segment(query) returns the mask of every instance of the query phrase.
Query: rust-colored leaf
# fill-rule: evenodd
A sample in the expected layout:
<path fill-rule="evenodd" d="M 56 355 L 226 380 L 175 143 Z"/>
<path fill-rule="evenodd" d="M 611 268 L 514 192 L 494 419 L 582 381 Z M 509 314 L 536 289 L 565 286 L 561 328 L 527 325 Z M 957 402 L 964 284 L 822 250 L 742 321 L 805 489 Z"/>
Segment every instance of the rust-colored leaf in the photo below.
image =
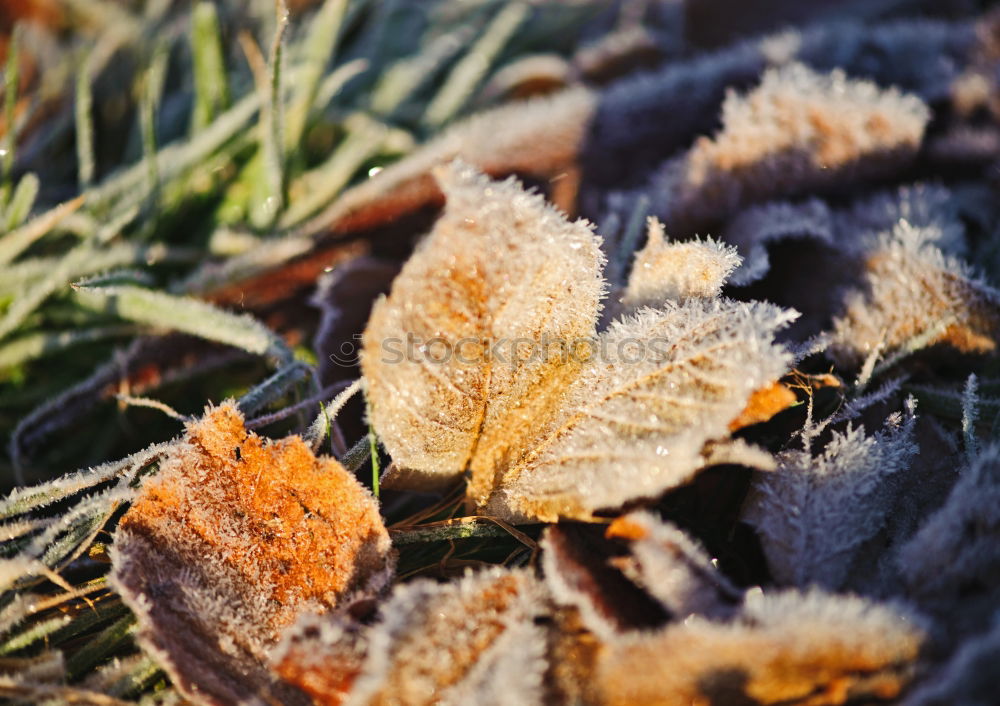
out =
<path fill-rule="evenodd" d="M 272 441 L 247 432 L 233 402 L 208 409 L 203 419 L 189 424 L 185 435 L 163 462 L 159 473 L 146 481 L 134 505 L 121 520 L 114 544 L 114 584 L 140 620 L 139 642 L 158 659 L 184 694 L 198 702 L 216 704 L 233 703 L 255 695 L 291 703 L 301 699 L 296 692 L 278 683 L 266 667 L 266 652 L 276 643 L 280 631 L 304 611 L 325 611 L 353 596 L 381 589 L 390 577 L 393 563 L 390 541 L 373 498 L 346 470 L 330 458 L 317 458 L 298 436 Z"/>

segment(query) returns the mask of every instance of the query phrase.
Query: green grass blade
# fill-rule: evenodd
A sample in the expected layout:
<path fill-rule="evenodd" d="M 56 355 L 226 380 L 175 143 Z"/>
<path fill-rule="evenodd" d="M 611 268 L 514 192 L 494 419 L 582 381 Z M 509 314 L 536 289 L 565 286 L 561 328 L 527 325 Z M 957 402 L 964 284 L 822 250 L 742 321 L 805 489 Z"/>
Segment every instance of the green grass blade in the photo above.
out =
<path fill-rule="evenodd" d="M 37 176 L 33 172 L 23 175 L 15 189 L 4 214 L 3 231 L 8 232 L 22 225 L 30 213 L 39 192 L 40 182 Z"/>
<path fill-rule="evenodd" d="M 278 360 L 288 362 L 292 360 L 292 355 L 282 340 L 266 327 L 250 316 L 233 314 L 203 301 L 125 285 L 92 289 L 78 288 L 75 299 L 85 308 L 110 314 L 125 320 L 189 334 L 242 349 L 254 354 L 272 356 Z"/>
<path fill-rule="evenodd" d="M 293 150 L 299 145 L 312 108 L 316 99 L 321 79 L 325 70 L 335 53 L 339 35 L 348 3 L 348 0 L 326 0 L 312 19 L 310 29 L 304 43 L 301 69 L 296 82 L 293 95 L 286 119 L 285 144 L 286 149 Z"/>
<path fill-rule="evenodd" d="M 6 189 L 11 183 L 17 139 L 15 124 L 15 117 L 20 77 L 20 61 L 21 29 L 16 25 L 10 35 L 6 65 L 4 75 L 4 111 L 6 130 L 3 139 L 0 143 L 0 182 Z"/>
<path fill-rule="evenodd" d="M 94 141 L 94 131 L 92 117 L 92 85 L 90 52 L 83 56 L 77 71 L 74 112 L 75 122 L 76 148 L 78 168 L 78 179 L 81 189 L 90 188 L 95 172 Z"/>
<path fill-rule="evenodd" d="M 229 86 L 223 54 L 220 28 L 215 3 L 203 0 L 193 8 L 191 20 L 192 26 L 190 39 L 193 62 L 195 97 L 191 129 L 192 133 L 199 132 L 211 123 L 219 113 L 229 108 L 230 102 Z"/>
<path fill-rule="evenodd" d="M 494 18 L 480 38 L 452 70 L 442 87 L 431 102 L 424 115 L 423 122 L 426 127 L 436 129 L 448 122 L 462 108 L 505 46 L 531 11 L 526 3 L 515 2 L 505 6 Z"/>
<path fill-rule="evenodd" d="M 63 203 L 33 219 L 19 228 L 4 235 L 0 240 L 0 265 L 6 264 L 12 261 L 35 242 L 56 228 L 64 218 L 78 209 L 84 203 L 84 197 L 80 196 Z"/>
<path fill-rule="evenodd" d="M 250 221 L 256 228 L 267 228 L 271 226 L 284 207 L 285 150 L 283 97 L 282 82 L 283 78 L 284 40 L 288 25 L 288 10 L 283 0 L 276 0 L 277 20 L 275 34 L 269 51 L 268 68 L 268 79 L 262 91 L 261 134 L 260 152 L 262 161 L 256 184 L 256 192 L 250 211 Z"/>

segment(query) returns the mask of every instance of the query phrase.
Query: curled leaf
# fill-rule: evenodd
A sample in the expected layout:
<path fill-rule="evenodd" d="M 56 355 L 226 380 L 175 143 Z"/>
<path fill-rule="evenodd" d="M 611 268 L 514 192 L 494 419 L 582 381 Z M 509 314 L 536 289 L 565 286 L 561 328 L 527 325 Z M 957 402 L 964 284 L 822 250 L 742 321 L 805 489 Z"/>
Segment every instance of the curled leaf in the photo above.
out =
<path fill-rule="evenodd" d="M 245 430 L 242 417 L 232 402 L 208 409 L 204 418 L 189 424 L 184 438 L 168 453 L 157 474 L 146 481 L 136 501 L 122 519 L 115 536 L 113 583 L 140 620 L 139 643 L 155 656 L 184 695 L 200 703 L 227 704 L 258 696 L 290 703 L 302 702 L 301 695 L 278 682 L 265 666 L 268 650 L 276 643 L 280 631 L 304 611 L 324 611 L 356 595 L 375 591 L 387 584 L 393 565 L 390 541 L 373 498 L 335 460 L 316 457 L 297 436 L 271 442 Z"/>

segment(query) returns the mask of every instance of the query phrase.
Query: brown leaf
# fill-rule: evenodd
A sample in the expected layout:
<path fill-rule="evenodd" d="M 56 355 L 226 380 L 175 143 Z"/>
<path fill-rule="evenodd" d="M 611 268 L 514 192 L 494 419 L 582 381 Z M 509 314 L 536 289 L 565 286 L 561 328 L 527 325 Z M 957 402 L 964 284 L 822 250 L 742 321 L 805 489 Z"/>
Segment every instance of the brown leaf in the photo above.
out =
<path fill-rule="evenodd" d="M 657 181 L 663 204 L 658 210 L 668 229 L 676 233 L 692 233 L 707 224 L 719 220 L 754 202 L 830 187 L 845 178 L 864 179 L 891 173 L 914 158 L 931 113 L 919 98 L 892 89 L 884 90 L 869 82 L 847 78 L 841 70 L 820 75 L 797 63 L 767 71 L 758 87 L 744 96 L 731 93 L 722 107 L 722 130 L 712 138 L 700 137 L 686 155 L 667 164 Z"/>
<path fill-rule="evenodd" d="M 941 343 L 966 353 L 990 353 L 995 351 L 1000 330 L 1000 292 L 979 279 L 963 262 L 944 254 L 936 245 L 937 230 L 933 228 L 917 228 L 902 220 L 891 232 L 881 235 L 869 249 L 863 286 L 847 294 L 843 313 L 834 323 L 834 344 L 831 351 L 844 364 L 858 364 L 878 348 L 888 355 L 909 347 L 918 348 Z"/>
<path fill-rule="evenodd" d="M 603 259 L 596 239 L 586 222 L 569 223 L 538 196 L 525 193 L 512 182 L 493 183 L 467 167 L 453 166 L 438 173 L 448 197 L 448 208 L 394 283 L 389 297 L 376 303 L 364 336 L 362 362 L 374 427 L 397 465 L 419 472 L 425 484 L 441 484 L 457 477 L 467 468 L 490 479 L 499 459 L 521 451 L 547 417 L 551 416 L 564 383 L 579 362 L 535 350 L 522 357 L 518 345 L 550 340 L 556 343 L 592 338 L 603 289 L 599 278 Z"/>
<path fill-rule="evenodd" d="M 595 667 L 596 701 L 609 706 L 640 703 L 654 705 L 746 703 L 815 706 L 844 704 L 849 700 L 868 702 L 895 699 L 906 684 L 910 671 L 907 666 L 916 658 L 923 635 L 904 615 L 857 598 L 829 596 L 818 592 L 803 594 L 793 592 L 771 595 L 750 595 L 737 621 L 725 623 L 695 616 L 654 633 L 634 633 L 604 644 Z"/>
<path fill-rule="evenodd" d="M 523 459 L 501 470 L 488 497 L 472 496 L 492 514 L 517 521 L 535 517 L 549 522 L 558 518 L 591 519 L 599 510 L 616 508 L 635 499 L 652 498 L 691 479 L 705 464 L 703 452 L 707 442 L 729 436 L 729 422 L 740 415 L 754 391 L 771 383 L 786 371 L 790 356 L 774 342 L 774 333 L 796 315 L 768 304 L 693 298 L 680 303 L 668 302 L 659 310 L 647 309 L 618 321 L 597 340 L 601 353 L 590 358 L 568 390 L 562 412 Z"/>
<path fill-rule="evenodd" d="M 344 703 L 355 705 L 403 704 L 410 706 L 437 704 L 540 704 L 546 665 L 546 628 L 535 621 L 548 613 L 543 589 L 530 572 L 491 569 L 443 585 L 423 579 L 397 587 L 392 597 L 382 606 L 380 621 L 356 636 L 335 621 L 312 627 L 314 634 L 307 643 L 293 643 L 281 662 L 280 670 L 307 688 L 319 704 L 339 704 L 346 684 L 351 689 Z"/>
<path fill-rule="evenodd" d="M 299 693 L 278 683 L 266 667 L 266 654 L 280 634 L 302 611 L 327 611 L 353 596 L 379 590 L 390 580 L 393 564 L 390 541 L 372 496 L 333 459 L 316 457 L 298 436 L 272 441 L 247 432 L 236 406 L 230 402 L 207 410 L 204 419 L 189 424 L 184 437 L 165 458 L 158 473 L 146 481 L 134 505 L 122 519 L 115 537 L 113 583 L 140 620 L 139 642 L 159 660 L 183 694 L 200 703 L 226 704 L 256 696 L 291 703 L 303 701 Z"/>

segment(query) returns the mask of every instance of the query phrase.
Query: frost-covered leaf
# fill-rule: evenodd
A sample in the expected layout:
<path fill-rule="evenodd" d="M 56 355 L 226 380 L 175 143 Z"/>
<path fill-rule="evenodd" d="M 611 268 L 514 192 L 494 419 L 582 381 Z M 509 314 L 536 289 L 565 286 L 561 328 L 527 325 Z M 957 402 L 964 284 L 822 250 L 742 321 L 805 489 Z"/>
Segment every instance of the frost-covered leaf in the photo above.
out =
<path fill-rule="evenodd" d="M 894 85 L 916 94 L 928 102 L 947 100 L 950 84 L 969 60 L 975 35 L 973 22 L 911 20 L 871 24 L 849 21 L 821 24 L 799 31 L 781 31 L 775 36 L 738 42 L 715 51 L 695 53 L 692 57 L 667 63 L 659 71 L 639 73 L 611 85 L 601 96 L 581 158 L 588 177 L 606 187 L 619 185 L 642 174 L 685 147 L 715 119 L 728 89 L 748 90 L 775 58 L 775 45 L 781 45 L 781 60 L 797 60 L 819 73 L 839 68 L 852 78 L 864 78 L 884 86 Z"/>
<path fill-rule="evenodd" d="M 667 302 L 660 310 L 646 309 L 616 322 L 596 340 L 599 354 L 591 357 L 567 393 L 564 411 L 546 430 L 541 442 L 521 460 L 502 473 L 489 497 L 475 497 L 490 513 L 509 518 L 590 518 L 598 509 L 618 507 L 627 501 L 653 497 L 690 479 L 705 464 L 701 452 L 708 441 L 728 437 L 730 422 L 737 418 L 756 389 L 768 386 L 784 374 L 792 357 L 773 341 L 775 332 L 794 319 L 797 314 L 763 303 L 743 303 L 722 299 L 688 299 L 681 303 Z"/>
<path fill-rule="evenodd" d="M 319 356 L 318 373 L 322 383 L 329 385 L 339 380 L 357 377 L 358 350 L 361 336 L 375 300 L 380 295 L 388 293 L 392 280 L 399 271 L 399 265 L 392 261 L 363 256 L 351 260 L 335 268 L 329 275 L 322 277 L 311 303 L 321 310 L 321 322 L 314 339 L 314 346 Z"/>
<path fill-rule="evenodd" d="M 112 582 L 140 620 L 139 643 L 157 659 L 186 697 L 201 703 L 226 704 L 256 697 L 297 704 L 303 697 L 278 683 L 265 666 L 267 651 L 276 643 L 280 630 L 292 623 L 300 612 L 331 609 L 353 596 L 381 589 L 391 576 L 393 562 L 390 541 L 372 496 L 333 459 L 316 457 L 298 436 L 270 442 L 246 430 L 234 403 L 208 409 L 204 418 L 188 425 L 186 435 L 166 455 L 157 474 L 146 480 L 136 501 L 122 519 L 115 535 Z"/>
<path fill-rule="evenodd" d="M 928 518 L 908 543 L 901 548 L 898 557 L 898 566 L 910 595 L 919 602 L 929 601 L 945 611 L 971 610 L 973 600 L 980 596 L 994 609 L 996 592 L 1000 584 L 1000 454 L 1000 446 L 993 444 L 985 447 L 969 465 L 961 470 L 957 481 L 944 504 Z"/>
<path fill-rule="evenodd" d="M 618 518 L 608 527 L 607 536 L 628 541 L 630 554 L 617 560 L 615 564 L 627 577 L 661 603 L 674 620 L 683 620 L 693 614 L 717 619 L 728 617 L 740 603 L 741 593 L 715 567 L 706 552 L 685 533 L 673 525 L 662 521 L 650 513 L 640 511 Z"/>
<path fill-rule="evenodd" d="M 672 232 L 684 234 L 757 201 L 831 187 L 843 178 L 870 178 L 888 173 L 909 161 L 919 147 L 930 113 L 920 99 L 893 89 L 881 89 L 871 82 L 849 79 L 838 69 L 827 75 L 818 74 L 798 63 L 766 71 L 760 85 L 745 96 L 730 93 L 722 107 L 722 130 L 712 138 L 700 138 L 686 155 L 667 164 L 653 182 L 654 211 Z"/>
<path fill-rule="evenodd" d="M 695 616 L 655 632 L 626 635 L 605 645 L 599 655 L 594 672 L 598 700 L 604 704 L 658 704 L 745 703 L 814 706 L 890 700 L 899 695 L 908 678 L 909 664 L 917 655 L 923 636 L 908 615 L 857 598 L 832 596 L 815 591 L 807 593 L 749 594 L 738 618 L 726 623 Z"/>
<path fill-rule="evenodd" d="M 956 703 L 965 706 L 990 706 L 995 703 L 997 691 L 996 676 L 996 666 L 1000 661 L 1000 612 L 994 616 L 992 625 L 989 630 L 966 641 L 950 658 L 946 663 L 930 673 L 924 682 L 910 693 L 902 703 L 906 706 L 951 706 Z"/>
<path fill-rule="evenodd" d="M 689 297 L 717 297 L 730 274 L 740 265 L 741 259 L 734 248 L 711 239 L 682 242 L 667 242 L 662 224 L 655 217 L 649 220 L 646 246 L 636 254 L 623 302 L 625 308 L 633 309 L 643 306 L 657 306 L 664 301 L 681 299 Z"/>
<path fill-rule="evenodd" d="M 271 660 L 275 670 L 280 677 L 308 694 L 316 705 L 339 706 L 349 694 L 351 687 L 361 670 L 367 644 L 362 626 L 347 616 L 305 614 L 293 627 L 286 630 L 281 641 L 272 653 Z"/>
<path fill-rule="evenodd" d="M 918 228 L 900 220 L 891 231 L 879 235 L 868 249 L 862 288 L 849 292 L 845 298 L 844 310 L 834 323 L 834 341 L 830 351 L 843 363 L 859 364 L 878 347 L 887 355 L 938 343 L 947 344 L 963 352 L 982 353 L 994 351 L 1000 323 L 1000 293 L 974 274 L 964 262 L 943 253 L 936 243 L 941 239 L 941 230 L 934 228 Z"/>
<path fill-rule="evenodd" d="M 513 182 L 493 183 L 466 166 L 454 165 L 437 173 L 448 198 L 446 211 L 395 280 L 389 297 L 376 303 L 364 335 L 362 362 L 374 428 L 396 464 L 412 470 L 426 483 L 452 480 L 470 467 L 474 474 L 492 475 L 497 461 L 511 453 L 519 453 L 538 426 L 551 416 L 564 381 L 579 366 L 577 356 L 553 355 L 537 346 L 591 340 L 604 289 L 600 275 L 603 259 L 596 239 L 586 222 L 569 223 L 539 196 L 526 193 Z"/>
<path fill-rule="evenodd" d="M 885 430 L 869 436 L 862 427 L 848 427 L 843 433 L 835 432 L 820 454 L 791 450 L 778 455 L 778 470 L 761 474 L 755 479 L 744 513 L 745 519 L 758 530 L 772 576 L 781 584 L 803 587 L 818 584 L 830 589 L 841 588 L 859 548 L 876 534 L 884 524 L 903 483 L 899 476 L 908 470 L 911 459 L 918 451 L 915 438 L 913 409 L 910 405 L 903 420 L 896 414 L 887 422 Z"/>
<path fill-rule="evenodd" d="M 658 628 L 670 621 L 685 620 L 690 614 L 722 618 L 730 616 L 742 601 L 742 595 L 712 564 L 702 548 L 675 526 L 661 521 L 649 513 L 640 511 L 618 518 L 608 528 L 604 537 L 598 537 L 591 528 L 561 525 L 548 528 L 542 543 L 545 580 L 555 603 L 578 611 L 582 624 L 603 640 L 612 640 L 625 632 Z"/>
<path fill-rule="evenodd" d="M 380 608 L 380 620 L 360 634 L 354 634 L 351 627 L 335 622 L 298 628 L 313 633 L 305 643 L 301 637 L 287 641 L 279 670 L 286 675 L 297 674 L 296 682 L 308 690 L 318 703 L 339 703 L 343 693 L 345 705 L 403 704 L 417 706 L 424 704 L 541 704 L 546 668 L 546 629 L 540 619 L 549 613 L 543 588 L 528 571 L 509 571 L 496 568 L 465 577 L 444 585 L 424 579 L 397 587 L 391 598 Z"/>

